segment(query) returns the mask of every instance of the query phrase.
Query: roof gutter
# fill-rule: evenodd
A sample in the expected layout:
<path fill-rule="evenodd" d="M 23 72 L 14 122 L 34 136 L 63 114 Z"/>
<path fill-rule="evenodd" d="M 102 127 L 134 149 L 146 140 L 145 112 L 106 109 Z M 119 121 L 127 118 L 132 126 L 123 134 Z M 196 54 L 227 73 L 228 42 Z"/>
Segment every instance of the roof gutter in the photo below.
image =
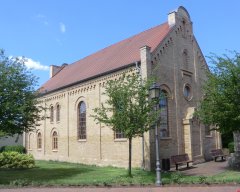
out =
<path fill-rule="evenodd" d="M 129 63 L 131 64 L 125 65 L 123 66 L 109 71 L 102 73 L 99 74 L 85 79 L 78 81 L 75 82 L 64 86 L 60 87 L 56 89 L 51 90 L 45 93 L 40 93 L 38 96 L 38 98 L 49 94 L 54 92 L 57 91 L 73 86 L 78 84 L 83 83 L 90 80 L 106 75 L 110 74 L 129 67 L 136 66 L 136 62 L 132 63 Z M 138 64 L 141 61 L 137 61 Z"/>

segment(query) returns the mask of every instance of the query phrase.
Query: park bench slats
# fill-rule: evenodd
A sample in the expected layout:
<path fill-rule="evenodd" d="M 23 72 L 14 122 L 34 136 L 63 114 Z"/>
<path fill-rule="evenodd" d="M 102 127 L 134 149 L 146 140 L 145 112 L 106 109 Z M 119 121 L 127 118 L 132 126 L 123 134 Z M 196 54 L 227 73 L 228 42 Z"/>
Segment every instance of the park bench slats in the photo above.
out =
<path fill-rule="evenodd" d="M 227 155 L 223 153 L 223 150 L 221 149 L 212 149 L 211 152 L 212 157 L 213 157 L 215 162 L 216 162 L 218 157 L 221 157 L 221 160 L 226 160 Z"/>
<path fill-rule="evenodd" d="M 188 167 L 189 167 L 189 163 L 194 162 L 190 160 L 188 154 L 179 154 L 181 155 L 177 155 L 171 156 L 171 162 L 175 164 L 176 166 L 176 170 L 178 170 L 178 165 L 185 164 L 186 162 L 187 166 Z"/>

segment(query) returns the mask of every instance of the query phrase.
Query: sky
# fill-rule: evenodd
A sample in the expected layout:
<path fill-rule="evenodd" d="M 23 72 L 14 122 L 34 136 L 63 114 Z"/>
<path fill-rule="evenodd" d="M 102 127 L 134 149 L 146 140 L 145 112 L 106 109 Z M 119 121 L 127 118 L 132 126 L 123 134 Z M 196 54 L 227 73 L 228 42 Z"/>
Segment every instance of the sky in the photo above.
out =
<path fill-rule="evenodd" d="M 23 56 L 28 59 L 27 65 L 35 76 L 39 77 L 39 86 L 49 79 L 49 65 L 55 65 L 70 64 L 106 47 L 167 21 L 167 16 L 169 12 L 176 9 L 180 6 L 185 7 L 189 12 L 193 25 L 193 32 L 205 57 L 213 53 L 220 55 L 227 53 L 227 50 L 234 50 L 240 53 L 240 17 L 239 12 L 240 4 L 240 0 L 233 0 L 229 1 L 223 0 L 150 0 L 90 0 L 43 0 L 39 1 L 29 0 L 0 0 L 1 11 L 0 12 L 0 48 L 5 50 L 5 54 L 12 57 L 19 57 Z"/>

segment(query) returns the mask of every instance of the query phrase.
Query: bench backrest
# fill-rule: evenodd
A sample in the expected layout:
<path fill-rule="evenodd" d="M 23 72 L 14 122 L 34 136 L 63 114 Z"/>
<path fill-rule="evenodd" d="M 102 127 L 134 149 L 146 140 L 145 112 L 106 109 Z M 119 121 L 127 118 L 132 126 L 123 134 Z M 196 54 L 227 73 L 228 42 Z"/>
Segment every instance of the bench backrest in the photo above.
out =
<path fill-rule="evenodd" d="M 215 149 L 211 150 L 211 153 L 213 156 L 224 155 L 222 149 Z"/>
<path fill-rule="evenodd" d="M 181 155 L 177 155 L 171 156 L 171 161 L 174 163 L 182 162 L 187 161 L 189 161 L 189 157 L 188 154 L 179 154 Z"/>

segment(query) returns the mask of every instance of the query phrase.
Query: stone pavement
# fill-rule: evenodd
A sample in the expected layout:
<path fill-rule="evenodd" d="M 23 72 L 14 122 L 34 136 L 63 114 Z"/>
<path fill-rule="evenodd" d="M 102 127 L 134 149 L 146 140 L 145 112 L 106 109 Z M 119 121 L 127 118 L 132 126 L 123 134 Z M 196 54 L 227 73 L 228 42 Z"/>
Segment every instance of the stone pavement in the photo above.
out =
<path fill-rule="evenodd" d="M 179 167 L 179 171 L 186 175 L 192 175 L 192 176 L 196 175 L 201 176 L 199 175 L 206 176 L 210 176 L 215 175 L 222 172 L 226 171 L 228 169 L 227 166 L 227 161 L 218 161 L 216 162 L 212 161 L 211 161 L 203 163 L 194 165 L 188 169 L 186 169 L 186 165 L 184 166 Z M 173 168 L 172 171 L 174 170 Z"/>

